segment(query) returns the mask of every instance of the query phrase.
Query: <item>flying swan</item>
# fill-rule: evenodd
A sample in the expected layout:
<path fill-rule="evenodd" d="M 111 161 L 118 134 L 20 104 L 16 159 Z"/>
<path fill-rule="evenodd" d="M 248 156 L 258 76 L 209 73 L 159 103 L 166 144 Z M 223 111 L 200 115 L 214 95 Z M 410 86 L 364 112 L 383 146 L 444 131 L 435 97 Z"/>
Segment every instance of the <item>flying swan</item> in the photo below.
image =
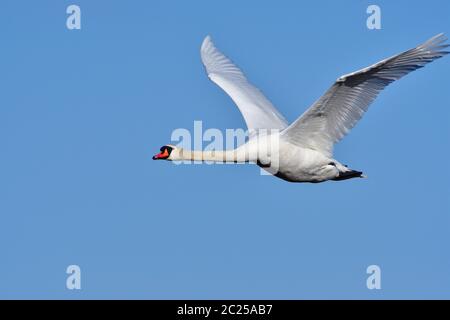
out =
<path fill-rule="evenodd" d="M 215 47 L 209 35 L 205 38 L 201 47 L 201 58 L 209 78 L 226 92 L 236 104 L 243 116 L 249 131 L 249 137 L 247 142 L 233 150 L 191 151 L 172 145 L 161 146 L 161 152 L 153 157 L 154 160 L 182 160 L 238 163 L 243 162 L 255 163 L 279 178 L 292 182 L 321 182 L 329 180 L 343 180 L 359 177 L 365 177 L 361 171 L 349 169 L 333 158 L 333 145 L 342 139 L 348 132 L 362 117 L 377 96 L 388 84 L 450 52 L 443 50 L 450 45 L 444 42 L 448 39 L 442 34 L 438 34 L 419 46 L 352 73 L 341 76 L 335 82 L 308 110 L 290 125 L 263 94 L 249 82 L 241 70 Z"/>

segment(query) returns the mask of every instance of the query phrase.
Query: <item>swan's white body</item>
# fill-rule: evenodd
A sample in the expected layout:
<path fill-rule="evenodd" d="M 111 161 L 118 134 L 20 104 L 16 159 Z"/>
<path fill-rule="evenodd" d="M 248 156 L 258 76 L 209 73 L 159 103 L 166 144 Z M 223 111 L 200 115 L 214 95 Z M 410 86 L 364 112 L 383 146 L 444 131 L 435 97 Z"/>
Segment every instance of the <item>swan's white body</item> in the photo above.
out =
<path fill-rule="evenodd" d="M 216 151 L 191 151 L 172 146 L 164 146 L 161 153 L 153 159 L 215 161 L 226 162 L 254 162 L 276 176 L 288 181 L 297 182 L 320 182 L 328 180 L 343 180 L 356 177 L 364 177 L 361 172 L 349 169 L 337 161 L 332 156 L 334 144 L 341 140 L 364 114 L 379 92 L 392 82 L 436 59 L 448 53 L 442 49 L 449 46 L 443 42 L 447 39 L 440 33 L 417 47 L 355 72 L 339 77 L 329 90 L 300 117 L 290 125 L 265 96 L 247 80 L 241 70 L 215 47 L 209 36 L 204 39 L 201 49 L 201 57 L 209 78 L 224 90 L 236 104 L 241 112 L 249 129 L 250 135 L 248 142 L 234 150 Z M 271 130 L 272 134 L 267 134 L 267 130 Z"/>
<path fill-rule="evenodd" d="M 217 151 L 195 151 L 187 150 L 171 145 L 172 150 L 168 159 L 176 161 L 182 160 L 211 162 L 254 163 L 258 165 L 268 172 L 282 179 L 293 182 L 320 182 L 335 179 L 343 172 L 353 172 L 333 158 L 328 157 L 321 152 L 308 148 L 300 147 L 292 144 L 281 137 L 281 134 L 273 133 L 274 134 L 260 136 L 254 135 L 248 142 L 233 150 Z M 276 148 L 270 148 L 276 140 Z"/>

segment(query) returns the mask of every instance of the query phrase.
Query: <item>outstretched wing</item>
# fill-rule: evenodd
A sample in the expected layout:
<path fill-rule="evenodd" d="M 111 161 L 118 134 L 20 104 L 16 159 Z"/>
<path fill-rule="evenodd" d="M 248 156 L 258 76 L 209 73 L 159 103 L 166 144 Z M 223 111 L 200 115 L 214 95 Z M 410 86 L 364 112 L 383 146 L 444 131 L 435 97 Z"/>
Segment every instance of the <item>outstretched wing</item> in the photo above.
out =
<path fill-rule="evenodd" d="M 338 78 L 334 85 L 298 119 L 282 132 L 283 137 L 297 145 L 314 149 L 322 152 L 328 155 L 332 155 L 333 145 L 344 137 L 353 126 L 360 120 L 380 91 L 394 81 L 415 70 L 424 66 L 428 63 L 449 53 L 443 50 L 449 45 L 445 44 L 446 38 L 443 34 L 439 34 L 415 48 L 381 61 L 371 66 Z"/>
<path fill-rule="evenodd" d="M 249 130 L 256 129 L 277 129 L 281 130 L 287 127 L 288 123 L 280 113 L 275 108 L 267 98 L 263 95 L 261 91 L 252 85 L 246 78 L 242 71 L 229 59 L 218 50 L 214 45 L 209 35 L 204 40 L 201 49 L 201 58 L 206 70 L 208 77 L 228 94 L 238 107 L 243 116 Z"/>

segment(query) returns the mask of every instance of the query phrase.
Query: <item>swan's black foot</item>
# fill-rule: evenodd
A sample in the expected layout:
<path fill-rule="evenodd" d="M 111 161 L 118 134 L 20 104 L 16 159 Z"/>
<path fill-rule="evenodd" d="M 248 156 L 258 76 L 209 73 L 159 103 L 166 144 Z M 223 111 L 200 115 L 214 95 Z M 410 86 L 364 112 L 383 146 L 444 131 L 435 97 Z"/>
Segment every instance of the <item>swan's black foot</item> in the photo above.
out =
<path fill-rule="evenodd" d="M 344 172 L 339 172 L 339 176 L 331 180 L 335 181 L 346 180 L 348 179 L 360 177 L 363 178 L 363 172 L 352 170 Z"/>

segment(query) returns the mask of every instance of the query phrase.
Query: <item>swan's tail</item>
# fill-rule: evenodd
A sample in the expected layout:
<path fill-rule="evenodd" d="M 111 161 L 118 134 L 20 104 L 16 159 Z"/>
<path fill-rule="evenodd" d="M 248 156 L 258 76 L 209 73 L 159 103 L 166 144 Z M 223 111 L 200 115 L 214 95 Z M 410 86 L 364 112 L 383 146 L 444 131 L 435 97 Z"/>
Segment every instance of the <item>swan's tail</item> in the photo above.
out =
<path fill-rule="evenodd" d="M 364 175 L 363 172 L 354 170 L 349 170 L 347 171 L 343 171 L 339 172 L 339 175 L 335 178 L 331 180 L 336 181 L 338 181 L 345 180 L 353 178 L 366 178 L 368 177 Z"/>

